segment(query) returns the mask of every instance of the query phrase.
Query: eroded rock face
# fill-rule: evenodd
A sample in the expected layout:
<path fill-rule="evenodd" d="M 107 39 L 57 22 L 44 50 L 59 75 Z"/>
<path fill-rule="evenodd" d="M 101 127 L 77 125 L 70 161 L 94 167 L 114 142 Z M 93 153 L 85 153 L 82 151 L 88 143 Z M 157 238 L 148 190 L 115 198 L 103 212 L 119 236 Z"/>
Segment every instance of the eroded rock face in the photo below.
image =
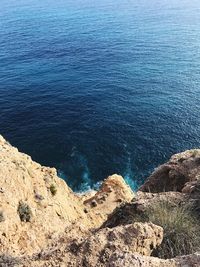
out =
<path fill-rule="evenodd" d="M 183 193 L 189 195 L 189 202 L 192 204 L 193 208 L 196 212 L 200 219 L 200 180 L 198 179 L 199 180 L 189 182 L 185 184 L 182 190 Z"/>
<path fill-rule="evenodd" d="M 122 267 L 140 267 L 157 267 L 200 266 L 200 254 L 189 255 L 168 260 L 150 257 L 151 253 L 161 244 L 163 237 L 163 229 L 155 224 L 145 222 L 143 216 L 148 208 L 161 201 L 168 201 L 171 206 L 182 205 L 190 202 L 194 204 L 195 211 L 199 211 L 200 201 L 200 150 L 187 151 L 173 156 L 169 162 L 159 167 L 149 178 L 140 191 L 134 194 L 126 184 L 121 176 L 115 175 L 109 177 L 103 182 L 99 191 L 81 195 L 74 194 L 64 181 L 58 177 L 55 169 L 42 166 L 34 161 L 28 156 L 20 152 L 0 136 L 0 266 L 47 267 Z"/>
<path fill-rule="evenodd" d="M 127 267 L 176 267 L 180 266 L 178 263 L 172 260 L 163 260 L 158 258 L 143 256 L 139 254 L 132 254 L 128 252 L 116 251 L 112 256 L 110 259 L 110 261 L 108 266 L 111 267 L 122 267 L 120 266 Z"/>
<path fill-rule="evenodd" d="M 159 259 L 159 258 L 144 256 L 139 255 L 141 254 L 132 254 L 127 252 L 117 251 L 111 256 L 109 263 L 107 266 L 112 267 L 119 267 L 123 266 L 124 267 L 199 267 L 200 265 L 200 254 L 197 253 L 195 254 L 179 257 L 173 259 L 167 260 Z"/>
<path fill-rule="evenodd" d="M 87 198 L 87 204 L 84 204 L 82 198 L 72 192 L 63 180 L 58 177 L 55 169 L 42 166 L 32 160 L 30 156 L 19 152 L 16 148 L 13 147 L 0 135 L 0 245 L 1 253 L 8 253 L 12 255 L 32 254 L 47 246 L 52 240 L 65 232 L 70 236 L 83 235 L 88 232 L 90 228 L 96 228 L 101 225 L 111 210 L 119 205 L 118 198 L 120 197 L 122 201 L 126 201 L 131 198 L 132 192 L 121 176 L 111 176 L 104 182 L 100 191 L 93 197 L 97 203 L 97 207 L 93 209 L 90 204 L 93 200 Z"/>
<path fill-rule="evenodd" d="M 151 223 L 135 223 L 124 227 L 120 226 L 112 229 L 107 228 L 101 229 L 91 234 L 84 239 L 78 238 L 72 241 L 63 239 L 59 240 L 58 243 L 35 256 L 31 258 L 12 259 L 13 262 L 19 262 L 21 266 L 58 266 L 95 267 L 100 267 L 109 266 L 110 262 L 112 262 L 116 251 L 132 253 L 138 253 L 141 255 L 150 255 L 153 249 L 155 249 L 162 242 L 163 234 L 162 228 Z"/>
<path fill-rule="evenodd" d="M 163 230 L 162 228 L 151 223 L 134 223 L 123 227 L 119 226 L 113 229 L 105 228 L 98 231 L 91 236 L 84 242 L 81 245 L 80 249 L 84 262 L 87 262 L 86 266 L 97 266 L 100 261 L 102 264 L 106 264 L 111 256 L 115 250 L 128 251 L 133 253 L 136 252 L 142 255 L 150 255 L 153 249 L 160 245 L 162 241 L 163 235 Z"/>
<path fill-rule="evenodd" d="M 134 195 L 132 191 L 129 186 L 128 187 L 124 180 L 121 176 L 115 174 L 115 175 L 110 176 L 106 179 L 103 182 L 99 190 L 94 194 L 90 197 L 85 197 L 83 202 L 86 207 L 86 209 L 91 210 L 102 217 L 103 222 L 104 221 L 106 220 L 108 215 L 118 206 L 123 202 L 130 202 L 132 199 Z"/>
<path fill-rule="evenodd" d="M 106 263 L 103 263 L 99 261 L 95 267 L 155 267 L 200 267 L 200 254 L 198 253 L 183 256 L 172 259 L 165 260 L 154 257 L 146 256 L 141 255 L 137 253 L 131 253 L 127 251 L 123 251 L 116 249 L 114 253 L 106 258 L 108 259 Z M 21 267 L 70 267 L 92 267 L 95 265 L 86 265 L 88 262 L 80 260 L 75 261 L 66 253 L 64 258 L 60 257 L 60 255 L 57 255 L 57 258 L 53 259 L 53 257 L 48 260 L 40 260 L 22 259 L 5 256 L 0 255 L 0 267 L 12 267 L 16 266 Z"/>
<path fill-rule="evenodd" d="M 177 191 L 181 192 L 185 184 L 192 181 L 199 180 L 200 176 L 200 149 L 193 150 L 189 150 L 178 154 L 173 155 L 168 162 L 162 165 L 155 170 L 146 181 L 139 189 L 141 191 L 154 193 L 156 192 L 160 192 Z"/>
<path fill-rule="evenodd" d="M 64 231 L 67 226 L 73 222 L 82 221 L 89 224 L 89 220 L 84 213 L 84 207 L 63 180 L 58 178 L 55 169 L 42 166 L 34 161 L 28 156 L 19 152 L 1 137 L 0 142 L 0 210 L 4 217 L 4 221 L 0 222 L 0 245 L 2 253 L 16 254 L 31 253 L 38 250 L 47 244 L 49 239 Z M 51 186 L 54 186 L 56 192 L 51 193 Z"/>

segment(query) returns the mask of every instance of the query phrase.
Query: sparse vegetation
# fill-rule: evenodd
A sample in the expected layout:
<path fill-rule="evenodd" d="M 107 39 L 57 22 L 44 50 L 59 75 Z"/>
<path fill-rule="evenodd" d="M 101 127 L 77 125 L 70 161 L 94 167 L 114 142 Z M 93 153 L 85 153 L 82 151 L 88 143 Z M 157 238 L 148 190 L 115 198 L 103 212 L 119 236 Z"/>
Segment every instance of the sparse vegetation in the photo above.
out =
<path fill-rule="evenodd" d="M 0 222 L 6 221 L 5 220 L 5 219 L 4 215 L 2 211 L 0 211 Z"/>
<path fill-rule="evenodd" d="M 56 195 L 57 191 L 57 189 L 55 185 L 53 184 L 51 184 L 50 187 L 50 191 L 53 196 Z"/>
<path fill-rule="evenodd" d="M 198 220 L 195 215 L 191 213 L 192 208 L 188 206 L 180 206 L 172 207 L 170 203 L 166 201 L 161 201 L 161 202 L 148 209 L 146 213 L 148 220 L 157 225 L 163 227 L 164 231 L 164 236 L 162 244 L 153 252 L 153 256 L 157 256 L 161 258 L 172 258 L 181 255 L 189 254 L 195 252 L 200 249 L 200 224 Z"/>
<path fill-rule="evenodd" d="M 18 211 L 19 216 L 21 220 L 22 221 L 26 222 L 30 222 L 30 221 L 32 217 L 32 213 L 31 209 L 28 204 L 22 201 L 20 201 L 18 207 L 17 211 Z"/>

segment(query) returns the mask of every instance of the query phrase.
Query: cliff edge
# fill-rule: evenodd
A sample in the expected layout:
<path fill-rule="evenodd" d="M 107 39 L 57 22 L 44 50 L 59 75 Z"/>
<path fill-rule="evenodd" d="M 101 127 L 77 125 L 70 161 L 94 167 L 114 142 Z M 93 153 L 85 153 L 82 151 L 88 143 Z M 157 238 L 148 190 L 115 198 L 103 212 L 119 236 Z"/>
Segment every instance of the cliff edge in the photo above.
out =
<path fill-rule="evenodd" d="M 121 176 L 115 174 L 105 179 L 97 192 L 87 192 L 83 194 L 75 194 L 58 175 L 54 168 L 45 167 L 33 161 L 30 156 L 20 152 L 0 136 L 0 266 L 77 266 L 98 267 L 109 266 L 113 267 L 150 266 L 176 267 L 181 266 L 200 266 L 200 227 L 199 219 L 200 189 L 200 150 L 191 150 L 175 155 L 166 163 L 154 171 L 137 193 L 133 193 Z M 172 240 L 172 236 L 180 238 L 179 242 Z M 179 246 L 172 248 L 176 243 L 181 243 Z M 179 226 L 176 222 L 180 219 Z M 179 237 L 179 230 L 182 234 Z"/>

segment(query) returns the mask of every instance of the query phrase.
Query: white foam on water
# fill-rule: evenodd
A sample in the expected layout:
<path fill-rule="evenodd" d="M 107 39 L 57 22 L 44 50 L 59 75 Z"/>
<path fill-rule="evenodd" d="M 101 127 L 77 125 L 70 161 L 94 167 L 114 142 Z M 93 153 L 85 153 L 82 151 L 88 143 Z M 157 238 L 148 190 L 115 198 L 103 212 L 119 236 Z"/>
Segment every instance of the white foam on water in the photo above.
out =
<path fill-rule="evenodd" d="M 134 192 L 136 192 L 139 186 L 136 179 L 134 177 L 134 173 L 132 169 L 131 162 L 131 154 L 128 150 L 127 153 L 128 157 L 127 161 L 127 165 L 124 173 L 123 174 L 124 179 L 126 182 L 131 188 Z"/>

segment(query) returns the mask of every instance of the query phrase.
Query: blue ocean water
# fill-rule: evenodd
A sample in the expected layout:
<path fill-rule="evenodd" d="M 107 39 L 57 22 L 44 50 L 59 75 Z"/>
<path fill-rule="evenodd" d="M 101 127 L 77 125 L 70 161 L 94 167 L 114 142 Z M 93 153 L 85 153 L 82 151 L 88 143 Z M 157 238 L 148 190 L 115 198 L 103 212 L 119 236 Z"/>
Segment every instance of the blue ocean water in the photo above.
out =
<path fill-rule="evenodd" d="M 45 165 L 57 167 L 59 173 L 74 190 L 80 191 L 93 187 L 110 174 L 118 173 L 124 176 L 133 189 L 137 188 L 154 168 L 165 161 L 173 153 L 200 146 L 200 0 L 194 0 L 79 0 L 75 1 L 69 0 L 1 0 L 0 5 L 0 133 L 21 151 L 30 154 L 33 159 Z"/>

